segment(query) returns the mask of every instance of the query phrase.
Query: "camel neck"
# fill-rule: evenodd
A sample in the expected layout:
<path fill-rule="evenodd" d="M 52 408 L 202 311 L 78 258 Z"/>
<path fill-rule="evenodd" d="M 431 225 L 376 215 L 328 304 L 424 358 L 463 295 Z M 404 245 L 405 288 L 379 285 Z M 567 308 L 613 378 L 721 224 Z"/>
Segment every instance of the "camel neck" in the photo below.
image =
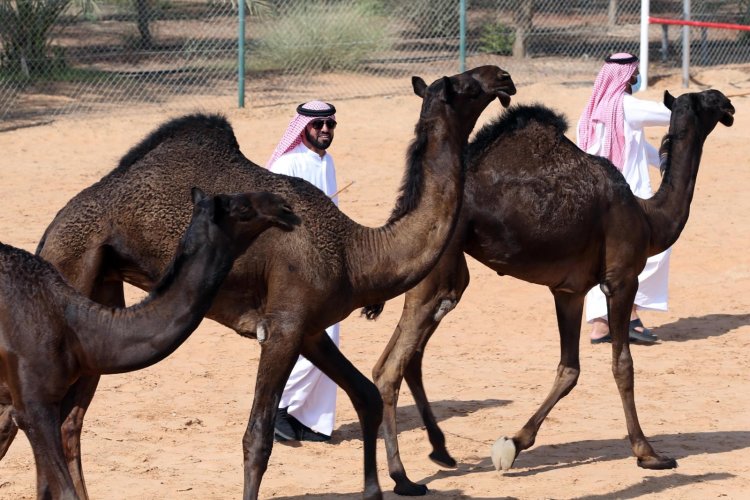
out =
<path fill-rule="evenodd" d="M 696 118 L 689 116 L 672 115 L 669 134 L 665 138 L 660 152 L 663 176 L 658 190 L 650 199 L 641 201 L 651 229 L 651 235 L 649 255 L 658 254 L 670 247 L 679 237 L 687 222 L 694 191 L 705 138 L 700 136 L 694 123 L 688 126 Z"/>
<path fill-rule="evenodd" d="M 108 308 L 87 300 L 74 302 L 65 309 L 66 318 L 78 335 L 85 359 L 82 363 L 94 374 L 121 373 L 136 370 L 152 365 L 172 353 L 197 327 L 210 306 L 213 297 L 231 268 L 233 259 L 229 243 L 223 234 L 218 240 L 191 245 L 190 250 L 185 250 L 182 244 L 174 260 L 153 292 L 142 303 L 123 309 Z"/>
<path fill-rule="evenodd" d="M 389 298 L 406 291 L 423 278 L 437 259 L 451 235 L 461 206 L 465 174 L 464 155 L 468 139 L 468 133 L 451 134 L 452 129 L 444 118 L 422 119 L 416 126 L 416 136 L 409 149 L 406 173 L 396 205 L 386 225 L 376 229 L 365 228 L 355 237 L 347 255 L 351 262 L 348 268 L 360 270 L 358 274 L 351 276 L 353 288 L 362 294 L 354 299 L 357 307 Z"/>

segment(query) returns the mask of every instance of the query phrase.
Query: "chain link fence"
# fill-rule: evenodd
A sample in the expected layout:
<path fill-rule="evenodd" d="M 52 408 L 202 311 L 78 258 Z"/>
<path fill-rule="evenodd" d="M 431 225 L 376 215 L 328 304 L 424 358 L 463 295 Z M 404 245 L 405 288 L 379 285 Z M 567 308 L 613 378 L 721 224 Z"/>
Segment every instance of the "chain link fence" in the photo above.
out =
<path fill-rule="evenodd" d="M 690 27 L 690 67 L 703 67 L 746 63 L 750 61 L 750 31 L 727 28 Z M 690 20 L 702 22 L 750 27 L 750 0 L 737 1 L 691 1 L 690 6 Z M 683 43 L 681 26 L 658 25 L 649 28 L 651 43 L 650 57 L 652 62 L 668 67 L 679 67 L 682 63 Z M 680 3 L 666 2 L 652 2 L 651 12 L 653 16 L 668 19 L 683 19 L 684 6 Z"/>
<path fill-rule="evenodd" d="M 429 79 L 483 64 L 497 64 L 511 72 L 518 83 L 552 75 L 562 79 L 574 71 L 587 73 L 592 80 L 604 56 L 615 51 L 639 52 L 640 1 L 625 0 L 575 1 L 545 0 L 251 0 L 240 6 L 236 0 L 0 0 L 0 119 L 7 124 L 38 120 L 58 114 L 103 111 L 122 113 L 151 106 L 186 105 L 228 107 L 239 105 L 263 106 L 322 97 L 335 100 L 360 96 L 411 92 L 409 77 L 416 74 Z M 745 63 L 750 59 L 748 32 L 693 29 L 693 65 Z M 681 65 L 680 29 L 650 25 L 650 61 L 667 72 Z M 750 0 L 716 2 L 692 0 L 693 18 L 747 24 Z M 682 18 L 682 1 L 651 0 L 652 14 L 675 19 Z"/>

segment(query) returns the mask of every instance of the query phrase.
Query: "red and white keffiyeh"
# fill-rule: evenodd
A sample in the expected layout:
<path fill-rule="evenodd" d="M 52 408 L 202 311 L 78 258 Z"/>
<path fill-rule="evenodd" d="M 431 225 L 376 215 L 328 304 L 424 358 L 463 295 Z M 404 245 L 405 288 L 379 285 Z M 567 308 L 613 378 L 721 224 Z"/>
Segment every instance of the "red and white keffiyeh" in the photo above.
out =
<path fill-rule="evenodd" d="M 638 58 L 628 53 L 617 53 L 607 58 L 605 63 L 599 72 L 595 81 L 592 95 L 579 121 L 578 140 L 580 148 L 586 151 L 591 143 L 596 142 L 596 122 L 604 123 L 605 132 L 601 155 L 608 158 L 621 171 L 623 167 L 625 142 L 624 133 L 624 120 L 623 99 L 629 84 L 630 79 L 638 66 Z"/>
<path fill-rule="evenodd" d="M 302 135 L 308 123 L 317 119 L 331 119 L 336 120 L 335 115 L 336 109 L 332 104 L 317 100 L 301 104 L 297 108 L 297 114 L 290 122 L 286 131 L 266 164 L 266 168 L 270 168 L 277 159 L 284 154 L 293 149 L 302 142 Z"/>

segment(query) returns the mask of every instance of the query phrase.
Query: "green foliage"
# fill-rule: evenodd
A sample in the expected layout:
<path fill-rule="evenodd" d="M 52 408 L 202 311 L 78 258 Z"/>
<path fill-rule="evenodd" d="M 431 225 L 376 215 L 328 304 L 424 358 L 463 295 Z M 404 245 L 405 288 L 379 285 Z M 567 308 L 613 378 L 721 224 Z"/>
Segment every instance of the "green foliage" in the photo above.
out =
<path fill-rule="evenodd" d="M 57 66 L 64 65 L 64 61 L 54 56 L 49 49 L 51 34 L 56 23 L 59 18 L 69 5 L 71 0 L 0 0 L 0 41 L 2 41 L 2 51 L 0 55 L 0 68 L 4 73 L 15 74 L 29 79 L 49 71 Z"/>
<path fill-rule="evenodd" d="M 741 23 L 746 25 L 750 24 L 750 0 L 738 0 L 738 9 Z M 738 31 L 738 40 L 746 45 L 750 44 L 750 32 L 746 31 Z"/>
<path fill-rule="evenodd" d="M 383 0 L 385 6 L 392 17 L 399 19 L 406 19 L 411 23 L 416 36 L 434 38 L 457 38 L 459 31 L 459 1 L 449 2 L 444 2 L 432 0 L 412 0 L 408 2 L 401 0 Z"/>
<path fill-rule="evenodd" d="M 277 70 L 281 69 L 292 72 L 342 70 L 352 69 L 373 53 L 387 48 L 387 24 L 385 19 L 374 12 L 369 3 L 355 4 L 316 2 L 306 2 L 301 7 L 298 3 L 293 11 L 281 12 L 273 21 L 264 24 L 263 29 L 250 53 L 250 66 L 254 69 Z"/>
<path fill-rule="evenodd" d="M 500 22 L 486 23 L 482 29 L 482 33 L 479 40 L 479 50 L 482 52 L 503 55 L 508 55 L 512 54 L 513 46 L 515 39 L 515 34 L 512 28 Z"/>

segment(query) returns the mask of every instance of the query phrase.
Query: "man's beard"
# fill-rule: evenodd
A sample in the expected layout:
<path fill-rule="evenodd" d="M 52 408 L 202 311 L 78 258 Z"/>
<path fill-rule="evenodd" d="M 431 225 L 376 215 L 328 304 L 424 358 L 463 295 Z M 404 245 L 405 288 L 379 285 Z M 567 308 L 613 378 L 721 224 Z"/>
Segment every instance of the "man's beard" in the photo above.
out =
<path fill-rule="evenodd" d="M 325 142 L 321 142 L 315 139 L 308 130 L 305 130 L 306 138 L 310 144 L 317 148 L 321 150 L 326 150 L 330 145 L 332 141 L 332 138 Z"/>

